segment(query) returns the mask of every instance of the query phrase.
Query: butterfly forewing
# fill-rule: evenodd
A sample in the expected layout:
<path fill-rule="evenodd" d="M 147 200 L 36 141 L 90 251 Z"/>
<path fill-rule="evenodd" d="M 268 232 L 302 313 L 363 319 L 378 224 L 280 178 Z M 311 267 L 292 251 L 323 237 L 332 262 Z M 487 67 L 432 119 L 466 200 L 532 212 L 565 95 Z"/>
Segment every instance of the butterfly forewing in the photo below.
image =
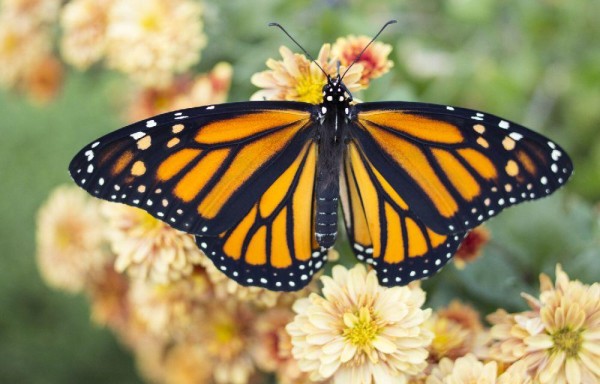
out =
<path fill-rule="evenodd" d="M 317 144 L 313 142 L 306 144 L 290 165 L 280 175 L 263 194 L 244 217 L 230 229 L 215 237 L 197 236 L 196 241 L 199 246 L 213 261 L 218 268 L 240 284 L 259 286 L 278 291 L 298 290 L 308 284 L 316 272 L 322 268 L 327 258 L 327 251 L 316 244 L 314 227 L 315 181 L 317 154 Z"/>
<path fill-rule="evenodd" d="M 87 146 L 72 160 L 69 169 L 75 181 L 94 196 L 139 207 L 176 228 L 194 234 L 218 235 L 235 224 L 265 192 L 269 187 L 294 160 L 312 135 L 311 124 L 311 111 L 314 106 L 302 103 L 276 102 L 248 102 L 195 108 L 164 114 L 134 124 L 103 137 Z"/>
<path fill-rule="evenodd" d="M 355 124 L 351 124 L 351 135 L 366 158 L 406 203 L 419 219 L 437 233 L 444 234 L 463 232 L 478 225 L 510 205 L 548 195 L 566 182 L 573 170 L 571 160 L 558 145 L 543 136 L 516 124 L 492 115 L 466 109 L 419 103 L 390 103 L 366 103 L 357 105 Z"/>

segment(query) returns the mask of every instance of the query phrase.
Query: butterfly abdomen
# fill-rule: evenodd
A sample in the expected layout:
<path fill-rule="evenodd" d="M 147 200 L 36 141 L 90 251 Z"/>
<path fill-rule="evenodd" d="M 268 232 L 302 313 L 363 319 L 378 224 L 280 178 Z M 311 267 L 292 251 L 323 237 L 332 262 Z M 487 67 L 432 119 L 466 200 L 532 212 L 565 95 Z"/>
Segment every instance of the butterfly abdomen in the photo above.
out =
<path fill-rule="evenodd" d="M 331 183 L 320 189 L 317 183 L 316 217 L 315 234 L 317 242 L 324 248 L 328 248 L 332 247 L 336 240 L 338 228 L 338 218 L 337 213 L 338 209 L 339 189 L 339 183 Z"/>

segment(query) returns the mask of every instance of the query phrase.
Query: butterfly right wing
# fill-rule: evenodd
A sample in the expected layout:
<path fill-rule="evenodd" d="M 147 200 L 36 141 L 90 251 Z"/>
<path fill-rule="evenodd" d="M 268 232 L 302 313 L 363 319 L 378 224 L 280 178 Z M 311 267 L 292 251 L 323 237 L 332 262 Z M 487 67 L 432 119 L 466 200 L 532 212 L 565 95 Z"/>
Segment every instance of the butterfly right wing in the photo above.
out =
<path fill-rule="evenodd" d="M 446 235 L 436 233 L 419 219 L 410 208 L 365 156 L 352 140 L 348 145 L 341 174 L 341 198 L 347 232 L 354 252 L 359 260 L 364 261 L 374 266 L 380 283 L 385 286 L 404 285 L 413 280 L 425 278 L 432 275 L 449 261 L 462 241 L 464 232 Z"/>

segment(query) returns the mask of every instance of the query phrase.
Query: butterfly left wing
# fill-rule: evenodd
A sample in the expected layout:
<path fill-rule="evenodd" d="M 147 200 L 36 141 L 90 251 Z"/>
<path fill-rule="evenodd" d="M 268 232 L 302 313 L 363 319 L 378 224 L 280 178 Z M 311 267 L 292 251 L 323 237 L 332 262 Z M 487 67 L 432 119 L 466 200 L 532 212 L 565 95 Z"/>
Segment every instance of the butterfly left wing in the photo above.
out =
<path fill-rule="evenodd" d="M 359 103 L 353 109 L 353 120 L 350 126 L 350 138 L 396 193 L 407 203 L 418 218 L 435 232 L 442 234 L 465 232 L 509 206 L 548 195 L 565 183 L 571 175 L 573 167 L 568 155 L 554 142 L 537 133 L 516 124 L 492 115 L 466 109 L 429 104 L 401 102 Z"/>
<path fill-rule="evenodd" d="M 450 260 L 463 238 L 465 233 L 458 233 L 447 235 L 438 234 L 420 220 L 406 201 L 399 196 L 354 142 L 349 142 L 346 152 L 341 177 L 341 199 L 346 228 L 352 248 L 358 259 L 373 265 L 377 273 L 380 284 L 387 286 L 404 285 L 413 280 L 420 279 L 433 275 Z"/>
<path fill-rule="evenodd" d="M 197 244 L 213 262 L 218 269 L 243 286 L 258 286 L 276 291 L 292 291 L 299 290 L 310 282 L 314 274 L 322 268 L 327 258 L 327 252 L 315 242 L 315 180 L 317 157 L 317 144 L 311 141 L 306 143 L 298 155 L 265 192 L 244 217 L 231 228 L 217 236 L 196 236 Z"/>

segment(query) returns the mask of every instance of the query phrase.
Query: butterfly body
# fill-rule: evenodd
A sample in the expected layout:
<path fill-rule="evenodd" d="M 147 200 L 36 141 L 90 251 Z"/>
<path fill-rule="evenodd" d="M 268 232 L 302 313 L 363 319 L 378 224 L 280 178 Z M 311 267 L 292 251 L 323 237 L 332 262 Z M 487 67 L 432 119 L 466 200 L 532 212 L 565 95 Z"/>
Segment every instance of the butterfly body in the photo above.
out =
<path fill-rule="evenodd" d="M 218 269 L 240 284 L 287 291 L 301 289 L 326 264 L 328 248 L 335 242 L 338 231 L 338 205 L 342 206 L 345 228 L 357 259 L 373 265 L 382 286 L 400 285 L 432 275 L 450 260 L 466 232 L 509 206 L 548 195 L 565 183 L 574 169 L 568 156 L 556 143 L 511 121 L 477 111 L 427 103 L 389 102 L 351 104 L 352 98 L 339 76 L 328 80 L 321 105 L 282 101 L 249 102 L 212 105 L 171 112 L 143 120 L 109 134 L 84 147 L 73 159 L 68 169 L 76 183 L 96 197 L 138 207 L 182 231 L 195 235 L 197 244 Z"/>
<path fill-rule="evenodd" d="M 332 247 L 336 239 L 338 230 L 339 180 L 343 157 L 347 140 L 347 129 L 350 119 L 351 102 L 352 98 L 339 76 L 334 80 L 330 79 L 323 89 L 323 102 L 317 108 L 316 139 L 319 147 L 317 166 L 316 193 L 316 229 L 315 236 L 319 245 L 325 248 Z"/>

